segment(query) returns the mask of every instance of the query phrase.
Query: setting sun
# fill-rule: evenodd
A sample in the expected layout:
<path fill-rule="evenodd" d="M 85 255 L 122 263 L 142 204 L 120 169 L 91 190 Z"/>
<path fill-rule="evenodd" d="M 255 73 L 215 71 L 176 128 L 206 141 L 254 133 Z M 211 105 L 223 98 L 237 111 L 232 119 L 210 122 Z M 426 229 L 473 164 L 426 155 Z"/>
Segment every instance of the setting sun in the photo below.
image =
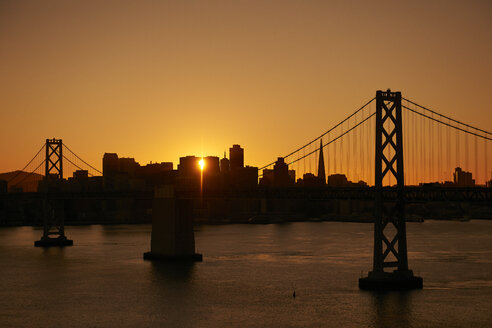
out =
<path fill-rule="evenodd" d="M 200 168 L 200 170 L 202 170 L 203 172 L 205 165 L 205 163 L 203 159 L 204 158 L 200 159 L 198 163 Z"/>

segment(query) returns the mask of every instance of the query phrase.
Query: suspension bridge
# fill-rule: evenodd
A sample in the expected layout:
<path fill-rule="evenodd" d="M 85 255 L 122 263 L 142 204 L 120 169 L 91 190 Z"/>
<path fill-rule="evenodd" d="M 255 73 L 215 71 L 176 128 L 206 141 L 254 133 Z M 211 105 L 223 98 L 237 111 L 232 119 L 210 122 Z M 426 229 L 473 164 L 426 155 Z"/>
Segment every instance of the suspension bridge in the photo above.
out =
<path fill-rule="evenodd" d="M 405 219 L 405 204 L 413 199 L 478 200 L 490 203 L 490 190 L 492 178 L 489 171 L 489 157 L 492 134 L 488 131 L 449 117 L 409 99 L 402 97 L 401 92 L 377 91 L 376 96 L 331 128 L 278 160 L 259 168 L 259 177 L 265 177 L 266 173 L 272 173 L 275 180 L 294 176 L 304 179 L 315 177 L 320 179 L 324 188 L 309 190 L 298 188 L 293 184 L 289 187 L 275 190 L 275 197 L 312 197 L 313 193 L 320 197 L 359 197 L 374 199 L 374 246 L 373 269 L 366 278 L 360 278 L 359 287 L 365 289 L 398 288 L 422 288 L 422 279 L 414 276 L 408 267 Z M 43 146 L 21 171 L 29 172 L 22 180 L 33 174 L 43 175 L 43 163 L 45 179 L 62 180 L 65 162 L 79 170 L 86 170 L 90 176 L 102 175 L 101 171 L 85 161 L 59 139 L 47 139 Z M 336 178 L 338 182 L 343 175 L 343 184 L 334 189 L 330 179 Z M 252 191 L 262 197 L 272 195 L 270 190 Z M 9 182 L 14 186 L 23 182 L 16 174 Z M 63 153 L 63 149 L 68 149 L 68 156 Z"/>
<path fill-rule="evenodd" d="M 428 184 L 438 184 L 458 187 L 487 186 L 487 182 L 492 181 L 492 171 L 489 165 L 491 132 L 446 116 L 406 98 L 401 98 L 401 126 L 403 138 L 401 145 L 403 153 L 404 179 L 405 186 L 416 186 Z M 319 175 L 319 156 L 323 157 L 325 175 L 344 174 L 348 181 L 358 182 L 363 181 L 369 186 L 375 186 L 376 123 L 376 96 L 324 133 L 282 157 L 289 169 L 295 171 L 296 177 L 301 178 L 306 174 Z M 59 139 L 47 139 L 30 161 L 12 177 L 8 179 L 10 187 L 20 186 L 31 175 L 49 176 L 57 178 L 64 178 L 63 173 L 78 170 L 87 170 L 89 176 L 100 176 L 103 172 L 90 164 Z M 387 136 L 383 151 L 386 159 L 393 158 L 395 147 L 387 147 L 396 143 L 396 133 L 391 136 Z M 461 181 L 454 181 L 462 176 L 454 176 L 458 167 L 464 172 L 472 172 L 473 182 L 467 177 Z M 392 175 L 385 175 L 382 186 L 391 186 L 397 182 Z M 259 176 L 262 177 L 264 170 L 274 170 L 274 161 L 259 168 Z M 384 121 L 386 131 L 396 124 L 390 118 Z"/>

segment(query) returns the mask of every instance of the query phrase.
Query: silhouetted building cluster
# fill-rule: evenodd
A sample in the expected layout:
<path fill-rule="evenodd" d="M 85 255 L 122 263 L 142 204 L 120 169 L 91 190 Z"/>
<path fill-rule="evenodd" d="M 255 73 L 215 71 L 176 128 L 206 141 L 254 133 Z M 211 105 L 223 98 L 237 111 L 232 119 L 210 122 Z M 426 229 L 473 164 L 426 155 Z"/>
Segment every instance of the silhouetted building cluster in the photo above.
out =
<path fill-rule="evenodd" d="M 153 189 L 155 185 L 173 183 L 176 177 L 176 173 L 173 169 L 173 162 L 152 163 L 142 166 L 132 158 L 119 158 L 116 153 L 105 153 L 103 157 L 103 180 L 104 190 L 140 190 Z"/>
<path fill-rule="evenodd" d="M 215 156 L 209 156 L 201 158 L 194 156 L 188 156 L 184 157 L 181 157 L 177 169 L 177 176 L 176 185 L 185 190 L 197 190 L 204 187 L 207 190 L 219 190 L 221 185 L 220 178 L 220 173 L 219 158 Z M 200 161 L 203 160 L 203 170 L 201 170 Z"/>
<path fill-rule="evenodd" d="M 205 191 L 230 190 L 230 189 L 239 190 L 251 189 L 256 187 L 258 183 L 258 167 L 244 166 L 244 149 L 238 145 L 234 145 L 229 150 L 229 160 L 224 152 L 224 158 L 220 159 L 214 156 L 208 156 L 203 158 L 203 172 L 200 168 L 199 161 L 202 159 L 194 156 L 181 157 L 178 167 L 178 177 L 177 186 L 183 188 L 190 189 L 196 189 L 200 188 Z"/>
<path fill-rule="evenodd" d="M 233 189 L 240 190 L 256 188 L 258 184 L 258 167 L 244 166 L 244 149 L 238 145 L 234 145 L 229 150 L 229 160 L 224 152 L 224 158 L 220 159 L 216 156 L 208 156 L 204 157 L 190 156 L 180 157 L 177 169 L 173 171 L 173 163 L 169 162 L 159 163 L 152 163 L 142 167 L 132 158 L 119 158 L 117 154 L 111 153 L 106 153 L 103 158 L 103 177 L 105 190 L 149 190 L 157 185 L 172 184 L 181 190 L 189 190 L 216 191 Z"/>
<path fill-rule="evenodd" d="M 103 190 L 103 176 L 89 176 L 88 170 L 77 170 L 73 172 L 73 176 L 66 179 L 61 180 L 55 175 L 51 175 L 43 179 L 38 182 L 37 191 L 42 192 L 53 191 L 76 192 L 95 192 Z"/>
<path fill-rule="evenodd" d="M 460 167 L 457 167 L 453 175 L 454 180 L 454 184 L 455 186 L 464 187 L 470 187 L 475 186 L 475 181 L 472 177 L 472 173 L 470 172 L 463 171 Z"/>
<path fill-rule="evenodd" d="M 347 177 L 343 174 L 333 174 L 328 177 L 328 186 L 333 187 L 367 187 L 367 183 L 363 181 L 355 182 L 353 182 L 347 179 Z"/>
<path fill-rule="evenodd" d="M 326 177 L 322 141 L 320 143 L 317 175 L 310 173 L 306 173 L 296 181 L 296 170 L 289 170 L 289 165 L 283 157 L 279 157 L 271 169 L 263 169 L 260 177 L 258 167 L 244 165 L 244 150 L 239 144 L 234 144 L 229 150 L 229 158 L 224 154 L 223 158 L 212 156 L 201 157 L 191 156 L 180 157 L 179 162 L 175 170 L 172 162 L 152 163 L 142 166 L 132 158 L 124 157 L 120 158 L 116 153 L 105 153 L 103 157 L 103 176 L 91 176 L 87 170 L 78 170 L 73 173 L 73 177 L 60 180 L 58 174 L 51 174 L 46 177 L 37 175 L 20 187 L 9 185 L 5 180 L 0 180 L 0 193 L 7 192 L 7 187 L 9 192 L 36 191 L 44 192 L 52 190 L 73 192 L 110 191 L 152 191 L 156 186 L 168 184 L 175 185 L 178 189 L 193 191 L 199 190 L 204 191 L 253 190 L 257 188 L 289 188 L 293 187 L 316 188 L 321 188 L 326 186 L 335 188 L 356 187 L 368 187 L 367 183 L 363 181 L 353 182 L 348 180 L 345 174 L 332 174 Z M 458 166 L 453 174 L 453 181 L 426 183 L 420 183 L 420 186 L 469 187 L 475 186 L 475 181 L 472 177 L 472 173 L 464 171 Z M 29 178 L 30 174 L 18 171 L 4 174 L 6 180 L 23 173 L 25 177 Z M 492 180 L 485 183 L 487 187 L 492 187 Z"/>
<path fill-rule="evenodd" d="M 282 188 L 294 186 L 295 182 L 295 170 L 288 170 L 288 164 L 284 162 L 284 158 L 279 157 L 275 163 L 273 169 L 263 169 L 263 176 L 260 181 L 260 185 L 267 187 Z"/>
<path fill-rule="evenodd" d="M 174 184 L 178 189 L 191 191 L 200 190 L 204 192 L 213 191 L 238 190 L 254 190 L 259 186 L 263 188 L 320 187 L 326 186 L 339 187 L 367 187 L 366 183 L 362 181 L 355 183 L 347 180 L 346 176 L 342 174 L 329 175 L 327 182 L 324 165 L 323 146 L 320 142 L 320 154 L 318 164 L 318 176 L 308 172 L 296 181 L 296 170 L 289 170 L 289 164 L 280 156 L 271 169 L 264 169 L 259 180 L 259 168 L 244 165 L 244 150 L 239 144 L 234 144 L 229 150 L 229 158 L 224 154 L 223 158 L 212 156 L 201 157 L 193 156 L 180 157 L 177 169 L 173 171 L 173 164 L 169 162 L 161 163 L 152 163 L 142 167 L 132 158 L 120 158 L 114 153 L 105 153 L 103 159 L 103 182 L 104 190 L 148 190 L 157 185 L 166 184 Z M 82 183 L 87 177 L 85 173 L 80 172 L 75 174 L 73 180 Z"/>

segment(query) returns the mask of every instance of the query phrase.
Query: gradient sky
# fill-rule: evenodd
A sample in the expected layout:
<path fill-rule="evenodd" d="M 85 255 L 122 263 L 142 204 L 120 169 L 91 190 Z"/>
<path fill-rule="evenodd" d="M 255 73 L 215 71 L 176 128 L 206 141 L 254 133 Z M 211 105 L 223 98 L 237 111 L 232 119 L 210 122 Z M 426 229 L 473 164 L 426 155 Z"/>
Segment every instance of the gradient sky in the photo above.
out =
<path fill-rule="evenodd" d="M 0 172 L 22 169 L 47 138 L 60 138 L 85 160 L 100 168 L 103 152 L 117 152 L 120 156 L 133 157 L 143 165 L 151 161 L 173 161 L 175 166 L 181 155 L 220 155 L 235 142 L 245 147 L 245 164 L 261 166 L 290 151 L 323 132 L 373 97 L 377 89 L 400 90 L 405 97 L 475 126 L 489 130 L 492 126 L 492 1 L 177 1 L 73 0 L 45 1 L 0 0 L 0 154 Z"/>

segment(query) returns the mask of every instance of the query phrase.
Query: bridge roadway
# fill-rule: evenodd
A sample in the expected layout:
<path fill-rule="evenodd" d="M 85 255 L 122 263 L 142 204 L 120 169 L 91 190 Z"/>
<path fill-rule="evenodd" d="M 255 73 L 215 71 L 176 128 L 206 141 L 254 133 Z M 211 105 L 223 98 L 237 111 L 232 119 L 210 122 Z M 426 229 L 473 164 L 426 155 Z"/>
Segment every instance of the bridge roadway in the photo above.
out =
<path fill-rule="evenodd" d="M 265 198 L 292 199 L 310 199 L 314 200 L 335 199 L 360 199 L 369 200 L 374 199 L 375 187 L 339 187 L 305 188 L 295 187 L 293 188 L 285 188 L 273 189 L 259 188 L 254 190 L 204 191 L 202 195 L 197 191 L 180 191 L 176 192 L 177 197 L 186 198 L 254 198 L 261 199 Z M 478 187 L 423 187 L 409 186 L 404 189 L 406 201 L 409 203 L 435 201 L 492 202 L 492 188 Z M 17 200 L 39 200 L 47 198 L 53 199 L 96 199 L 100 200 L 129 199 L 147 201 L 153 199 L 153 191 L 90 191 L 86 192 L 57 192 L 43 193 L 33 192 L 0 194 L 0 201 Z M 389 200 L 396 198 L 397 189 L 392 187 L 384 187 L 384 197 Z"/>

